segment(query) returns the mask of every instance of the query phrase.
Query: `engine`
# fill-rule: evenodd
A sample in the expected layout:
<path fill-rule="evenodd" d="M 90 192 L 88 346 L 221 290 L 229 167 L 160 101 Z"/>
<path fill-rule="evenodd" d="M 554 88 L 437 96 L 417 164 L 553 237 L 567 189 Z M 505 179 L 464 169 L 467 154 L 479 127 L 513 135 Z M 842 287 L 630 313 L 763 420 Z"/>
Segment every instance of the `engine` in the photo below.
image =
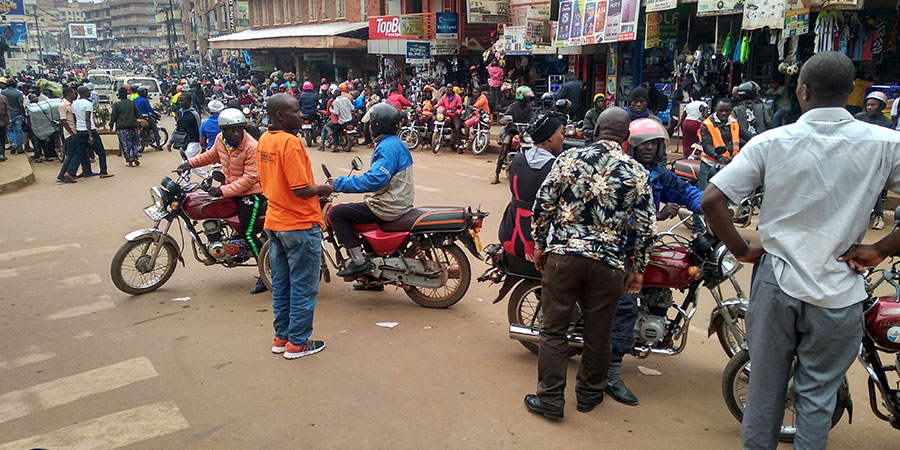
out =
<path fill-rule="evenodd" d="M 248 260 L 253 256 L 247 240 L 236 235 L 226 236 L 222 221 L 218 220 L 207 220 L 203 222 L 203 231 L 207 238 L 207 251 L 217 262 L 229 264 L 241 263 Z"/>
<path fill-rule="evenodd" d="M 646 288 L 641 291 L 638 315 L 635 325 L 635 344 L 643 346 L 657 346 L 667 337 L 667 325 L 669 321 L 666 316 L 669 308 L 673 302 L 671 289 L 663 288 Z"/>

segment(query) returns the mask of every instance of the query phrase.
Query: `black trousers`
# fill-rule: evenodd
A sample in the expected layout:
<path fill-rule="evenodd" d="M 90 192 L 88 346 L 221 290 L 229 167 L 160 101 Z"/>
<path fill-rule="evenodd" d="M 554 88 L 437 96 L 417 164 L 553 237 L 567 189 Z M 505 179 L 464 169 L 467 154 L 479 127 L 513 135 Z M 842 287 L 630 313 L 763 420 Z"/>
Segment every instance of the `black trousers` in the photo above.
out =
<path fill-rule="evenodd" d="M 332 207 L 328 214 L 329 221 L 339 243 L 347 249 L 358 247 L 363 245 L 353 230 L 353 223 L 381 223 L 386 222 L 372 213 L 368 206 L 364 203 L 344 203 Z"/>
<path fill-rule="evenodd" d="M 258 236 L 262 229 L 262 225 L 258 218 L 266 214 L 267 206 L 267 199 L 261 194 L 249 194 L 251 195 L 234 197 L 238 210 L 238 214 L 241 228 L 244 234 L 244 237 L 250 245 L 254 258 L 258 258 L 262 244 Z"/>
<path fill-rule="evenodd" d="M 546 406 L 556 409 L 563 409 L 567 367 L 569 360 L 567 334 L 576 302 L 581 305 L 584 319 L 584 346 L 576 383 L 576 395 L 582 402 L 589 403 L 599 397 L 607 386 L 607 374 L 612 346 L 611 333 L 618 301 L 622 294 L 624 283 L 624 272 L 597 260 L 581 256 L 549 254 L 543 271 L 541 307 L 543 314 L 540 342 L 537 395 Z"/>

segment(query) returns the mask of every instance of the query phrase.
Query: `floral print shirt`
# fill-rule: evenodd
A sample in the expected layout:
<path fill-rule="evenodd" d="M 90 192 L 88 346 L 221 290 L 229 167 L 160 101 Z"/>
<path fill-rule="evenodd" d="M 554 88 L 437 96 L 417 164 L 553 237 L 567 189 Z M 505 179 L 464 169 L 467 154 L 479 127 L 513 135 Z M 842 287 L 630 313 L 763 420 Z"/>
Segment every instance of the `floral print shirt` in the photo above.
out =
<path fill-rule="evenodd" d="M 617 142 L 602 140 L 589 147 L 572 149 L 560 155 L 543 183 L 533 206 L 532 233 L 536 249 L 556 254 L 574 254 L 601 261 L 623 271 L 628 254 L 627 245 L 629 230 L 635 233 L 633 272 L 643 273 L 651 251 L 656 231 L 655 208 L 648 173 L 641 165 L 624 152 Z"/>

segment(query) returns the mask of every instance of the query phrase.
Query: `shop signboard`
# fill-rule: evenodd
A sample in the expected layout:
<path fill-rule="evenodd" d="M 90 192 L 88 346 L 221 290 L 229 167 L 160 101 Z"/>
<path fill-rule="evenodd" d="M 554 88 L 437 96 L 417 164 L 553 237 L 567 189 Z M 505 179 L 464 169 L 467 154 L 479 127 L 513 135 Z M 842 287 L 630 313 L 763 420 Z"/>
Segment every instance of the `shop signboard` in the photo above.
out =
<path fill-rule="evenodd" d="M 635 40 L 637 37 L 640 0 L 601 0 L 597 1 L 571 0 L 563 0 L 560 4 L 560 19 L 556 39 L 555 46 L 560 47 Z"/>
<path fill-rule="evenodd" d="M 784 25 L 784 32 L 789 36 L 797 36 L 807 34 L 809 30 L 809 17 L 810 9 L 808 0 L 788 0 L 786 6 Z"/>
<path fill-rule="evenodd" d="M 677 0 L 646 0 L 646 12 L 654 12 L 666 10 L 673 9 L 677 7 Z"/>
<path fill-rule="evenodd" d="M 459 45 L 457 41 L 453 40 L 430 40 L 431 54 L 433 56 L 457 56 L 459 53 Z"/>
<path fill-rule="evenodd" d="M 648 12 L 646 16 L 645 36 L 644 43 L 644 48 L 648 49 L 656 47 L 660 44 L 660 29 L 661 17 L 659 12 Z"/>
<path fill-rule="evenodd" d="M 698 0 L 697 5 L 697 16 L 708 16 L 723 15 L 742 14 L 744 4 L 743 0 Z"/>
<path fill-rule="evenodd" d="M 825 8 L 837 6 L 850 7 L 846 9 L 861 9 L 863 0 L 810 0 L 808 7 L 809 6 L 813 6 L 824 9 Z"/>
<path fill-rule="evenodd" d="M 406 60 L 408 63 L 419 64 L 428 64 L 431 58 L 430 51 L 430 42 L 408 41 L 406 43 Z"/>
<path fill-rule="evenodd" d="M 468 23 L 483 23 L 506 24 L 508 20 L 509 1 L 505 0 L 500 1 L 496 0 L 467 0 L 467 11 Z"/>
<path fill-rule="evenodd" d="M 24 0 L 0 0 L 0 14 L 7 15 L 24 15 L 25 13 L 23 3 Z"/>
<path fill-rule="evenodd" d="M 504 33 L 503 37 L 504 41 L 504 53 L 511 56 L 532 55 L 531 44 L 526 42 L 527 28 L 526 26 L 508 26 L 504 28 Z"/>
<path fill-rule="evenodd" d="M 615 45 L 608 46 L 606 78 L 606 98 L 607 106 L 614 106 L 616 105 L 618 82 L 617 78 L 618 60 L 618 56 L 616 50 Z"/>
<path fill-rule="evenodd" d="M 369 18 L 369 39 L 414 39 L 421 38 L 423 26 L 422 16 L 418 15 L 403 15 L 401 16 L 382 16 Z"/>
<path fill-rule="evenodd" d="M 11 48 L 18 48 L 26 46 L 28 43 L 26 22 L 10 22 L 2 29 L 3 36 Z"/>
<path fill-rule="evenodd" d="M 613 42 L 617 41 L 618 34 L 621 17 L 622 4 L 622 0 L 609 0 L 608 4 L 606 20 L 602 42 Z"/>
<path fill-rule="evenodd" d="M 543 45 L 550 44 L 551 38 L 550 27 L 550 7 L 548 3 L 544 5 L 533 5 L 529 7 L 526 16 L 526 42 L 537 45 Z"/>
<path fill-rule="evenodd" d="M 748 30 L 761 29 L 767 27 L 774 29 L 778 29 L 783 26 L 785 15 L 785 0 L 748 0 L 743 11 L 742 29 Z"/>
<path fill-rule="evenodd" d="M 438 39 L 459 39 L 458 26 L 458 15 L 454 12 L 442 12 L 436 13 L 435 30 L 435 37 Z"/>

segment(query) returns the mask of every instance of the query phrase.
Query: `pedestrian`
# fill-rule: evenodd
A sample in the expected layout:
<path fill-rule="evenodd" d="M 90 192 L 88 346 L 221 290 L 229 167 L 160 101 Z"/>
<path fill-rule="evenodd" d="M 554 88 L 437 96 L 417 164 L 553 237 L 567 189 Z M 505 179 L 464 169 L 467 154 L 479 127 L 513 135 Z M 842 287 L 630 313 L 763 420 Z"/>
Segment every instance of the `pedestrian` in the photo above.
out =
<path fill-rule="evenodd" d="M 286 94 L 276 94 L 268 99 L 266 109 L 271 123 L 257 145 L 258 174 L 263 193 L 268 200 L 268 208 L 264 226 L 269 236 L 269 263 L 271 267 L 274 323 L 273 353 L 282 353 L 285 359 L 295 359 L 322 351 L 326 345 L 323 341 L 310 339 L 319 281 L 322 245 L 322 215 L 319 198 L 330 194 L 333 190 L 329 184 L 316 185 L 310 160 L 305 148 L 296 134 L 301 125 L 299 101 Z"/>
<path fill-rule="evenodd" d="M 0 93 L 7 98 L 9 105 L 9 125 L 7 132 L 11 153 L 24 153 L 22 132 L 22 128 L 24 123 L 24 96 L 16 87 L 16 83 L 15 79 L 8 79 L 4 78 L 3 88 Z"/>
<path fill-rule="evenodd" d="M 542 323 L 540 341 L 537 394 L 526 395 L 525 404 L 530 411 L 551 419 L 562 419 L 569 347 L 567 334 L 576 302 L 581 305 L 584 321 L 584 347 L 576 384 L 577 411 L 588 412 L 602 402 L 610 363 L 612 324 L 618 300 L 624 291 L 633 294 L 640 292 L 656 229 L 654 203 L 647 173 L 641 165 L 624 153 L 621 145 L 628 136 L 629 113 L 618 107 L 608 109 L 600 115 L 596 143 L 589 147 L 571 149 L 558 157 L 538 192 L 532 211 L 532 231 L 535 267 L 542 273 Z M 633 264 L 627 275 L 625 263 L 630 257 L 626 249 L 628 228 L 634 231 Z M 556 132 L 558 145 L 562 146 L 561 125 Z"/>
<path fill-rule="evenodd" d="M 593 107 L 585 115 L 583 119 L 583 127 L 582 131 L 586 144 L 590 145 L 593 141 L 595 129 L 598 122 L 599 115 L 606 109 L 606 98 L 604 93 L 598 93 L 593 96 Z"/>
<path fill-rule="evenodd" d="M 502 84 L 504 75 L 504 69 L 500 67 L 497 60 L 492 60 L 487 69 L 489 77 L 488 82 L 490 89 L 490 107 L 492 111 L 498 112 L 502 110 L 499 104 L 500 94 L 500 88 Z"/>
<path fill-rule="evenodd" d="M 72 88 L 68 86 L 63 88 L 63 100 L 58 108 L 60 120 L 62 126 L 63 140 L 63 145 L 65 156 L 57 181 L 64 183 L 76 183 L 75 177 L 78 168 L 81 162 L 81 154 L 76 143 L 76 120 L 73 112 L 72 105 L 76 98 L 76 91 Z"/>
<path fill-rule="evenodd" d="M 853 87 L 854 65 L 842 52 L 818 52 L 802 65 L 796 95 L 804 112 L 797 122 L 759 135 L 749 142 L 733 162 L 715 176 L 703 194 L 702 209 L 713 231 L 739 261 L 755 264 L 746 324 L 746 338 L 753 366 L 742 424 L 743 449 L 775 449 L 784 412 L 788 382 L 792 382 L 796 427 L 794 446 L 799 449 L 826 449 L 839 384 L 859 351 L 863 332 L 863 300 L 867 298 L 864 278 L 855 272 L 878 265 L 886 256 L 899 252 L 897 234 L 892 234 L 873 245 L 859 245 L 867 226 L 867 216 L 882 189 L 900 190 L 900 133 L 856 120 L 844 107 Z M 760 246 L 747 244 L 735 229 L 726 201 L 738 201 L 759 187 L 764 187 L 766 197 L 759 216 Z"/>
<path fill-rule="evenodd" d="M 636 87 L 631 92 L 628 99 L 629 106 L 626 108 L 632 120 L 636 120 L 642 118 L 651 118 L 662 124 L 661 119 L 650 111 L 648 107 L 649 103 L 649 94 L 647 89 L 643 87 Z"/>
<path fill-rule="evenodd" d="M 707 103 L 701 100 L 701 91 L 692 89 L 690 92 L 691 102 L 684 106 L 679 122 L 682 130 L 682 149 L 684 157 L 687 158 L 693 153 L 693 146 L 699 142 L 699 132 L 703 122 L 706 118 L 708 114 L 708 108 Z"/>
<path fill-rule="evenodd" d="M 218 124 L 219 114 L 225 109 L 225 105 L 221 101 L 213 99 L 206 105 L 209 112 L 209 117 L 204 121 L 202 123 L 200 130 L 200 145 L 202 150 L 205 151 L 211 149 L 215 142 L 217 137 L 221 131 Z"/>
<path fill-rule="evenodd" d="M 733 111 L 734 116 L 740 124 L 741 128 L 749 133 L 750 137 L 755 136 L 775 127 L 775 122 L 770 110 L 759 98 L 759 87 L 755 82 L 749 81 L 739 85 L 737 93 L 741 101 L 734 106 Z"/>
<path fill-rule="evenodd" d="M 10 107 L 6 97 L 0 93 L 0 162 L 8 160 L 5 154 L 7 147 L 7 128 L 9 124 L 9 111 Z M 6 80 L 0 77 L 0 89 L 5 84 L 1 82 Z"/>
<path fill-rule="evenodd" d="M 119 100 L 113 105 L 110 115 L 109 122 L 112 130 L 116 131 L 126 162 L 126 167 L 132 167 L 139 166 L 138 135 L 137 131 L 139 114 L 135 102 L 128 99 L 128 93 L 126 88 L 120 87 L 118 91 L 118 96 Z"/>
<path fill-rule="evenodd" d="M 576 77 L 574 71 L 569 71 L 566 76 L 566 80 L 557 92 L 555 96 L 555 100 L 566 99 L 572 103 L 570 108 L 571 114 L 570 118 L 576 120 L 584 115 L 584 102 L 585 92 L 584 83 Z"/>
<path fill-rule="evenodd" d="M 56 151 L 57 130 L 55 122 L 58 119 L 53 116 L 59 111 L 49 105 L 49 99 L 41 94 L 38 87 L 34 85 L 34 89 L 28 98 L 29 102 L 26 109 L 28 117 L 29 127 L 34 150 L 33 161 L 39 163 L 46 161 L 49 162 L 58 158 Z"/>
<path fill-rule="evenodd" d="M 171 152 L 173 145 L 174 135 L 180 133 L 184 133 L 184 138 L 179 149 L 184 151 L 185 160 L 192 158 L 201 153 L 202 148 L 200 144 L 200 129 L 201 121 L 199 113 L 193 108 L 192 103 L 193 102 L 192 93 L 187 92 L 183 92 L 179 99 L 180 110 L 175 132 L 167 147 L 167 151 Z M 191 170 L 192 173 L 203 179 L 207 178 L 207 173 L 202 167 L 198 167 Z"/>
<path fill-rule="evenodd" d="M 93 105 L 89 99 L 90 95 L 90 90 L 84 86 L 80 86 L 77 91 L 80 98 L 74 102 L 72 106 L 73 113 L 76 121 L 76 144 L 82 158 L 82 177 L 88 177 L 96 175 L 92 171 L 89 159 L 92 151 L 96 155 L 99 162 L 100 169 L 99 178 L 108 178 L 114 176 L 107 171 L 106 153 L 103 147 L 99 133 L 97 131 L 93 116 Z"/>
<path fill-rule="evenodd" d="M 889 129 L 893 129 L 893 123 L 882 113 L 887 104 L 887 97 L 882 91 L 873 91 L 866 97 L 865 104 L 865 110 L 856 114 L 855 119 L 871 124 L 881 126 Z M 876 201 L 872 214 L 872 229 L 881 231 L 884 227 L 883 210 L 883 204 L 887 191 L 883 190 Z"/>

